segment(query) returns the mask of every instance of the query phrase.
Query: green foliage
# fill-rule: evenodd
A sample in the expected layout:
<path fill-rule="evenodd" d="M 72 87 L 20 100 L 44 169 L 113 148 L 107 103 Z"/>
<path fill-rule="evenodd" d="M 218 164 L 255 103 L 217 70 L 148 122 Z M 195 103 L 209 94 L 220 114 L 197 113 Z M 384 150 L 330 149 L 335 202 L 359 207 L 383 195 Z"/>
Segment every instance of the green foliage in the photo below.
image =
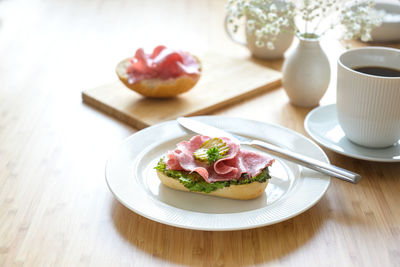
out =
<path fill-rule="evenodd" d="M 211 165 L 218 160 L 222 158 L 222 156 L 220 155 L 218 147 L 213 147 L 207 150 L 207 156 L 208 164 Z"/>

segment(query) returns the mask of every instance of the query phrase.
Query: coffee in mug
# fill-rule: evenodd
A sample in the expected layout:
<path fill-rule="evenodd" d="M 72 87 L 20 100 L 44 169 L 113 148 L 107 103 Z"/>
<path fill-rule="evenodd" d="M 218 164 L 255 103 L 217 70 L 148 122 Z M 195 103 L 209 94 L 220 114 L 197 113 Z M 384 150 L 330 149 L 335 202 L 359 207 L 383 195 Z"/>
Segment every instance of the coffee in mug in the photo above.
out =
<path fill-rule="evenodd" d="M 383 67 L 377 66 L 370 66 L 366 67 L 360 67 L 354 68 L 355 71 L 376 76 L 391 77 L 400 77 L 400 70 L 399 70 L 392 68 Z"/>

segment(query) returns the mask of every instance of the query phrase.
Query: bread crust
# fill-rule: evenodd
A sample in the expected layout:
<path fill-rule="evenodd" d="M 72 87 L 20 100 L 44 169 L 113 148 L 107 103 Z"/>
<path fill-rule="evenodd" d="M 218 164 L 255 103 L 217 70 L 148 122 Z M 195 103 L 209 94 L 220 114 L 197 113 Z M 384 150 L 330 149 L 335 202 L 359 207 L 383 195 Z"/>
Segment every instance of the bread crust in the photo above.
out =
<path fill-rule="evenodd" d="M 216 190 L 209 193 L 199 192 L 193 192 L 197 193 L 215 196 L 226 198 L 234 199 L 245 200 L 253 199 L 259 196 L 264 192 L 267 185 L 269 181 L 267 178 L 266 182 L 261 183 L 257 182 L 253 182 L 249 184 L 235 185 L 231 185 L 228 187 L 221 188 Z M 183 191 L 192 192 L 176 179 L 169 177 L 162 172 L 157 169 L 157 174 L 161 182 L 166 186 L 174 189 Z"/>
<path fill-rule="evenodd" d="M 188 91 L 193 88 L 200 78 L 201 68 L 200 60 L 196 57 L 195 57 L 200 66 L 200 74 L 182 75 L 177 78 L 170 78 L 166 80 L 160 79 L 149 79 L 134 83 L 129 83 L 129 76 L 126 72 L 127 67 L 131 64 L 129 58 L 125 59 L 119 63 L 116 68 L 116 72 L 119 78 L 123 83 L 126 87 L 144 96 L 154 98 L 168 98 L 173 97 Z"/>

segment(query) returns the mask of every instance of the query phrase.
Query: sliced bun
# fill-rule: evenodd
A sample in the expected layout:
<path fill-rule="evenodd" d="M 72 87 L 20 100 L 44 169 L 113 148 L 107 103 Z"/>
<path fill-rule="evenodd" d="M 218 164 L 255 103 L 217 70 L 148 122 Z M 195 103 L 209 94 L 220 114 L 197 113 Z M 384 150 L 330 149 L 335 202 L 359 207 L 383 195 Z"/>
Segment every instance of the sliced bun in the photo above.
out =
<path fill-rule="evenodd" d="M 264 192 L 269 180 L 265 182 L 261 183 L 257 182 L 253 182 L 249 184 L 237 185 L 233 185 L 216 190 L 209 193 L 199 192 L 193 192 L 197 193 L 215 196 L 227 198 L 244 200 L 253 199 L 259 196 Z M 183 191 L 192 192 L 188 189 L 181 183 L 176 179 L 169 177 L 160 171 L 157 170 L 158 177 L 165 186 L 175 189 Z"/>
<path fill-rule="evenodd" d="M 173 97 L 177 95 L 188 91 L 193 88 L 200 78 L 200 74 L 182 75 L 177 78 L 170 78 L 166 80 L 160 79 L 149 79 L 138 82 L 132 84 L 128 82 L 129 77 L 126 71 L 127 67 L 131 64 L 128 58 L 119 63 L 116 68 L 116 72 L 119 78 L 124 84 L 128 88 L 142 95 L 147 97 L 158 98 L 166 98 Z M 197 61 L 200 64 L 199 58 L 195 57 Z"/>

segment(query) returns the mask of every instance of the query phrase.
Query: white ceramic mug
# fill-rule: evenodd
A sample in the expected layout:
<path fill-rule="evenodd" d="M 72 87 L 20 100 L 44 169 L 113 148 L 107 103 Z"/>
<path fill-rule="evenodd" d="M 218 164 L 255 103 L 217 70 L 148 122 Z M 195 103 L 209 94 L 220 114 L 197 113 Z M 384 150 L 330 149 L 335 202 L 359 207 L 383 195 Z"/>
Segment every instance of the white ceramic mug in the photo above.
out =
<path fill-rule="evenodd" d="M 392 145 L 400 139 L 400 77 L 386 77 L 367 74 L 354 70 L 361 67 L 382 67 L 400 70 L 400 50 L 391 48 L 381 47 L 365 47 L 347 51 L 342 54 L 338 61 L 337 86 L 337 113 L 339 123 L 348 139 L 357 144 L 368 147 L 377 148 L 387 147 Z"/>
<path fill-rule="evenodd" d="M 241 40 L 229 30 L 228 23 L 229 17 L 227 16 L 225 20 L 225 29 L 229 37 L 235 42 L 244 46 L 248 48 L 252 55 L 257 58 L 266 60 L 271 59 L 277 59 L 282 58 L 285 52 L 290 46 L 293 40 L 293 35 L 286 33 L 279 33 L 274 43 L 274 49 L 270 49 L 265 46 L 261 47 L 256 45 L 256 37 L 253 33 L 249 33 L 246 29 L 246 41 Z"/>
<path fill-rule="evenodd" d="M 276 38 L 274 42 L 274 49 L 270 49 L 265 46 L 261 47 L 256 45 L 256 37 L 254 32 L 249 32 L 246 26 L 246 41 L 240 39 L 230 30 L 229 25 L 229 21 L 230 17 L 228 13 L 225 18 L 225 30 L 230 38 L 235 42 L 248 48 L 254 57 L 261 59 L 277 59 L 282 58 L 285 52 L 290 46 L 294 38 L 293 34 L 287 33 L 279 33 Z M 277 0 L 273 2 L 277 5 L 278 9 L 282 9 L 286 7 L 286 2 L 282 0 Z M 247 21 L 243 24 L 246 25 Z M 265 39 L 265 44 L 267 41 Z"/>

